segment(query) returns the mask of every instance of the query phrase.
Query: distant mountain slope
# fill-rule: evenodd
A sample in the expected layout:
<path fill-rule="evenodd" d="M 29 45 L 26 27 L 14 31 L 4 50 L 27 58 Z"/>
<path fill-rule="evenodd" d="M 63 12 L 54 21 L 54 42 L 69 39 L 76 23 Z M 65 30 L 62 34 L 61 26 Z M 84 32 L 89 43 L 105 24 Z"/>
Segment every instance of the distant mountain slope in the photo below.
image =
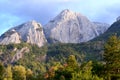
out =
<path fill-rule="evenodd" d="M 39 71 L 38 70 L 42 72 L 42 69 L 45 69 L 57 62 L 60 61 L 58 62 L 63 63 L 65 62 L 67 57 L 71 55 L 75 55 L 78 61 L 81 62 L 91 60 L 101 60 L 102 55 L 101 55 L 103 52 L 100 47 L 95 44 L 86 43 L 78 44 L 62 44 L 64 43 L 57 44 L 53 44 L 48 46 L 44 46 L 39 48 L 38 46 L 29 44 L 27 43 L 21 43 L 19 44 L 14 44 L 4 45 L 0 45 L 0 62 L 2 62 L 6 65 L 10 64 L 15 65 L 23 65 L 27 67 L 33 69 L 31 70 L 35 70 Z"/>
<path fill-rule="evenodd" d="M 94 22 L 93 23 L 98 26 L 96 27 L 97 31 L 99 34 L 103 34 L 110 26 L 110 25 L 106 23 Z"/>
<path fill-rule="evenodd" d="M 57 42 L 66 43 L 79 43 L 88 41 L 94 38 L 105 31 L 106 31 L 106 26 L 102 27 L 100 26 L 102 25 L 97 26 L 95 23 L 91 22 L 84 16 L 79 13 L 76 13 L 67 9 L 65 10 L 64 10 L 52 20 L 49 23 L 44 26 L 44 29 L 46 37 L 47 38 L 49 42 L 53 42 L 53 43 Z"/>
<path fill-rule="evenodd" d="M 92 41 L 96 42 L 94 41 L 105 41 L 111 36 L 115 34 L 115 35 L 120 36 L 120 20 L 118 20 L 112 24 L 105 33 L 104 33 L 97 37 L 92 40 Z"/>
<path fill-rule="evenodd" d="M 3 34 L 0 38 L 0 44 L 5 44 L 16 43 L 25 42 L 38 45 L 40 47 L 47 43 L 47 41 L 44 35 L 43 30 L 41 24 L 40 24 L 35 21 L 30 21 L 28 22 L 23 24 L 15 27 L 9 30 Z"/>
<path fill-rule="evenodd" d="M 90 41 L 81 43 L 73 43 L 75 44 L 67 43 L 68 44 L 64 43 L 52 44 L 45 46 L 39 48 L 38 46 L 29 44 L 27 43 L 22 42 L 19 44 L 14 44 L 4 45 L 0 45 L 0 61 L 1 61 L 5 64 L 12 64 L 16 65 L 17 64 L 24 65 L 26 67 L 30 68 L 35 71 L 38 72 L 38 71 L 43 72 L 50 66 L 58 62 L 64 63 L 66 59 L 69 55 L 75 55 L 77 59 L 78 62 L 93 60 L 93 61 L 100 60 L 100 61 L 103 60 L 104 48 L 105 41 L 112 35 L 112 34 L 117 33 L 119 37 L 120 35 L 120 21 L 116 21 L 116 22 L 112 24 L 110 28 L 103 34 L 102 34 L 98 37 Z"/>

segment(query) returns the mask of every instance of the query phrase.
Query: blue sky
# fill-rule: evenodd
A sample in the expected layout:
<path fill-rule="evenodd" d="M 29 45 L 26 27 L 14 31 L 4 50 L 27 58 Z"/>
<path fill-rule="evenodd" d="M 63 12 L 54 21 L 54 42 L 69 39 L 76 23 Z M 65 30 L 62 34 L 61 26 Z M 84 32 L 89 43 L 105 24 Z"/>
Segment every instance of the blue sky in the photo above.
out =
<path fill-rule="evenodd" d="M 120 0 L 0 0 L 0 34 L 1 34 L 10 28 L 20 24 L 31 20 L 35 20 L 39 22 L 43 25 L 47 23 L 48 21 L 52 19 L 63 10 L 65 9 L 69 9 L 75 12 L 78 12 L 88 17 L 88 19 L 92 21 L 103 22 L 107 23 L 112 24 L 120 14 L 120 9 L 119 4 L 120 6 Z"/>

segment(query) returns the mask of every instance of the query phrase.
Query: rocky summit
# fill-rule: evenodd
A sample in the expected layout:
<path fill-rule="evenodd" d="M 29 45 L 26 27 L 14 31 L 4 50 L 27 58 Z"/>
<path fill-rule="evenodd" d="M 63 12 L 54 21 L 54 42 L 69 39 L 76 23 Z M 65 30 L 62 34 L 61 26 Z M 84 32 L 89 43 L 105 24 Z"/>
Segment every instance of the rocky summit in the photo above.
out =
<path fill-rule="evenodd" d="M 29 21 L 18 26 L 14 27 L 10 29 L 6 32 L 0 36 L 0 44 L 6 45 L 12 43 L 18 44 L 19 43 L 24 42 L 38 45 L 40 47 L 47 43 L 47 42 L 52 43 L 60 42 L 61 43 L 77 43 L 86 42 L 104 33 L 109 27 L 109 25 L 105 23 L 93 22 L 87 19 L 88 18 L 79 13 L 74 12 L 70 10 L 66 9 L 67 10 L 64 10 L 59 14 L 52 20 L 50 20 L 42 29 L 42 25 L 39 23 L 33 20 L 34 21 Z"/>
<path fill-rule="evenodd" d="M 57 16 L 52 20 L 47 23 L 44 27 L 45 34 L 47 39 L 48 39 L 48 41 L 53 43 L 57 42 L 64 43 L 75 43 L 86 42 L 94 38 L 99 35 L 105 31 L 107 30 L 103 30 L 104 27 L 101 28 L 103 29 L 99 28 L 101 27 L 92 22 L 87 19 L 86 17 L 79 13 L 74 12 L 70 10 L 66 9 L 67 10 L 64 10 Z"/>
<path fill-rule="evenodd" d="M 44 35 L 44 34 L 41 24 L 36 22 L 37 21 L 32 20 L 34 21 L 30 21 L 20 25 L 13 28 L 12 28 L 6 32 L 2 35 L 1 34 L 0 40 L 0 44 L 6 45 L 12 43 L 18 43 L 25 42 L 38 45 L 40 47 L 47 43 L 47 41 Z"/>

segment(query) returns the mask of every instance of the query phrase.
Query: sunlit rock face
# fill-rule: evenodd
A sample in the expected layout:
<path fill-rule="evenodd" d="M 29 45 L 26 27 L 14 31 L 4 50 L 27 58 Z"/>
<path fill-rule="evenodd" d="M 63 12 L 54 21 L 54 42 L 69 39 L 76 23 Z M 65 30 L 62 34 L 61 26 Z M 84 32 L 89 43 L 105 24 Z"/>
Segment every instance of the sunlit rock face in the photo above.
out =
<path fill-rule="evenodd" d="M 5 43 L 9 44 L 12 43 L 16 43 L 25 42 L 38 45 L 40 47 L 47 43 L 47 41 L 44 35 L 44 34 L 41 24 L 36 22 L 37 21 L 30 21 L 28 22 L 27 22 L 21 25 L 15 27 L 9 30 L 3 34 L 0 38 L 0 44 L 7 44 Z"/>
<path fill-rule="evenodd" d="M 18 33 L 13 29 L 10 30 L 3 34 L 0 38 L 0 44 L 7 45 L 11 43 L 16 43 L 16 44 L 21 42 L 20 39 L 20 37 Z"/>
<path fill-rule="evenodd" d="M 52 20 L 47 23 L 44 27 L 45 34 L 47 39 L 49 40 L 47 41 L 54 43 L 58 42 L 65 43 L 77 43 L 86 42 L 94 38 L 99 35 L 99 34 L 104 32 L 105 31 L 101 32 L 99 32 L 103 29 L 99 30 L 98 31 L 97 25 L 87 19 L 86 17 L 79 13 L 76 13 L 70 10 L 66 9 L 67 10 L 64 10 L 57 16 Z"/>

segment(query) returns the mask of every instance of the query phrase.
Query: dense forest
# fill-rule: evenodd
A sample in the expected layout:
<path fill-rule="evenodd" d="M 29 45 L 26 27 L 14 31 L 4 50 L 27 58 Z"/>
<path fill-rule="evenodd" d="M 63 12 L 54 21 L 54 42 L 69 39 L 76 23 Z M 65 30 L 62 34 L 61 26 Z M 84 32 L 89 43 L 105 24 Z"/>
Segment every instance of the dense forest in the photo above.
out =
<path fill-rule="evenodd" d="M 60 44 L 47 45 L 41 48 L 40 48 L 35 45 L 30 46 L 30 44 L 23 43 L 18 45 L 16 44 L 10 44 L 5 46 L 1 45 L 0 48 L 0 62 L 1 60 L 0 67 L 0 80 L 119 80 L 120 78 L 120 38 L 115 35 L 112 35 L 104 45 L 99 43 L 95 43 L 91 46 L 89 45 L 93 43 L 89 43 L 82 45 L 82 46 L 79 44 L 64 44 L 58 43 Z M 24 52 L 23 55 L 24 53 L 23 57 L 17 60 L 12 58 L 13 57 L 15 53 L 15 49 L 21 49 L 24 47 L 28 47 L 29 50 Z"/>

